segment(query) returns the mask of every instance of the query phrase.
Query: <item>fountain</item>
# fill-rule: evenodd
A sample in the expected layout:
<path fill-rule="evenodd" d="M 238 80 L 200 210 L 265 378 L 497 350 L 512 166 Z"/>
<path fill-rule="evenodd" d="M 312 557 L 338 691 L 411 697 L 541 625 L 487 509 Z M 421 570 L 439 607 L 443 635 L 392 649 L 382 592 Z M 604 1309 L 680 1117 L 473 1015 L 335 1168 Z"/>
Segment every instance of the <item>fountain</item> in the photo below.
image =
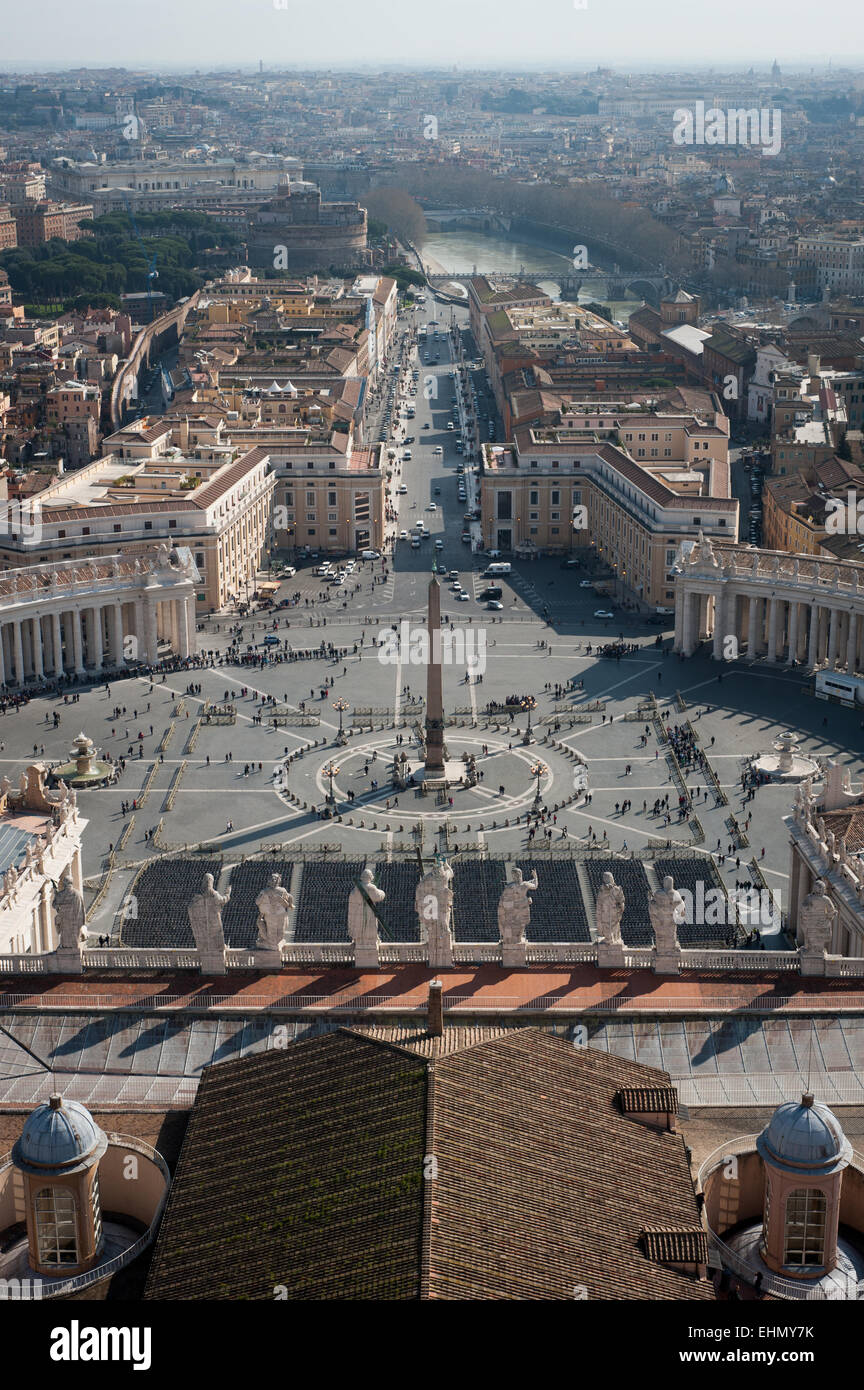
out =
<path fill-rule="evenodd" d="M 755 768 L 774 782 L 798 782 L 819 776 L 819 766 L 816 761 L 801 754 L 798 748 L 799 736 L 791 730 L 784 730 L 773 742 L 774 753 L 760 755 L 755 761 Z"/>
<path fill-rule="evenodd" d="M 62 780 L 66 785 L 78 788 L 86 788 L 104 785 L 115 780 L 117 769 L 113 763 L 95 758 L 95 745 L 82 731 L 76 738 L 70 751 L 70 762 L 52 770 L 52 775 L 55 782 Z"/>

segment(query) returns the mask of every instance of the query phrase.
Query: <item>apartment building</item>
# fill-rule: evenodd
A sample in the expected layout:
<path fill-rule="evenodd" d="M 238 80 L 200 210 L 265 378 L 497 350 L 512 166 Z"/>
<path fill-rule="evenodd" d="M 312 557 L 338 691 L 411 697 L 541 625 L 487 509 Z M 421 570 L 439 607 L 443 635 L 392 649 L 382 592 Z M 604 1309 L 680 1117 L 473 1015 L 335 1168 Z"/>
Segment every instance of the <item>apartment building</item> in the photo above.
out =
<path fill-rule="evenodd" d="M 379 448 L 353 449 L 347 436 L 335 435 L 329 444 L 273 443 L 267 447 L 276 476 L 273 523 L 273 546 L 292 557 L 314 550 L 338 554 L 381 547 L 385 533 L 386 477 Z"/>
<path fill-rule="evenodd" d="M 18 229 L 16 220 L 11 209 L 8 204 L 0 203 L 0 251 L 12 249 L 18 245 Z"/>
<path fill-rule="evenodd" d="M 833 236 L 826 232 L 798 238 L 797 249 L 800 268 L 798 277 L 799 283 L 806 285 L 808 281 L 808 269 L 813 280 L 815 289 L 821 291 L 825 289 L 837 294 L 860 295 L 864 290 L 864 238 L 853 236 Z"/>
<path fill-rule="evenodd" d="M 120 554 L 139 555 L 159 540 L 191 548 L 200 577 L 196 587 L 196 610 L 200 613 L 216 611 L 253 593 L 256 573 L 266 559 L 271 539 L 274 474 L 267 452 L 261 447 L 242 452 L 230 446 L 196 449 L 187 455 L 171 444 L 171 430 L 157 428 L 123 431 L 106 442 L 117 450 L 72 474 L 63 475 L 37 495 L 28 507 L 7 509 L 0 535 L 0 567 L 11 567 Z"/>
<path fill-rule="evenodd" d="M 622 430 L 614 419 L 597 419 L 582 427 L 517 431 L 512 446 L 485 446 L 480 482 L 484 546 L 521 554 L 590 551 L 613 578 L 619 597 L 628 602 L 664 606 L 672 603 L 675 594 L 669 575 L 680 542 L 703 533 L 724 539 L 737 537 L 738 503 L 733 497 L 708 495 L 711 477 L 725 473 L 724 430 L 706 425 L 708 451 L 698 450 L 700 467 L 690 466 L 696 455 L 683 425 L 666 429 L 655 418 L 654 427 L 634 419 Z M 684 458 L 663 460 L 663 449 L 677 449 Z M 636 461 L 632 448 L 648 450 L 643 460 Z M 651 459 L 650 449 L 659 447 L 661 456 Z M 647 436 L 658 434 L 656 444 Z"/>
<path fill-rule="evenodd" d="M 28 200 L 14 209 L 19 245 L 33 247 L 55 238 L 67 241 L 76 241 L 84 234 L 80 227 L 81 222 L 93 218 L 93 206 L 89 203 L 56 202 L 49 200 L 34 202 Z"/>

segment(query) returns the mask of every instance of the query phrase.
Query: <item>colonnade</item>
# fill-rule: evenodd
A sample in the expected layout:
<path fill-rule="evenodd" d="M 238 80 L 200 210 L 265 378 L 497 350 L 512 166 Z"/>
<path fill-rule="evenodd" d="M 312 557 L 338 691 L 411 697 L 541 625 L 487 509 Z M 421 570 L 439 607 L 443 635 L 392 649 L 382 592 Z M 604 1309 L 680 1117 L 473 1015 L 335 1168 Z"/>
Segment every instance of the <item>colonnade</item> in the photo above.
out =
<path fill-rule="evenodd" d="M 128 664 L 153 664 L 159 660 L 159 642 L 167 642 L 176 656 L 187 658 L 194 649 L 195 590 L 193 576 L 166 564 L 137 559 L 113 558 L 109 561 L 73 562 L 73 566 L 36 566 L 0 574 L 0 685 L 11 689 L 63 676 L 79 676 Z"/>

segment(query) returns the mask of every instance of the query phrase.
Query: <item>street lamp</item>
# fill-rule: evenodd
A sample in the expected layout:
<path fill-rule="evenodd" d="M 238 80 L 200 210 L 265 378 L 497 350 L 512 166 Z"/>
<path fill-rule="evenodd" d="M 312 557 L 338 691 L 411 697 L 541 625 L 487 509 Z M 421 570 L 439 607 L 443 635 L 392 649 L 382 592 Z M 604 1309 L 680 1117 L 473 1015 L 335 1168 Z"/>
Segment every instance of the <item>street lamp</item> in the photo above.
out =
<path fill-rule="evenodd" d="M 325 775 L 329 778 L 329 793 L 327 800 L 330 805 L 335 805 L 335 800 L 333 790 L 333 779 L 340 773 L 340 767 L 332 760 L 324 766 L 323 771 Z"/>
<path fill-rule="evenodd" d="M 536 784 L 536 791 L 532 807 L 532 811 L 537 812 L 541 806 L 542 802 L 540 787 L 540 780 L 547 770 L 545 764 L 538 760 L 530 769 L 531 775 L 537 779 Z"/>
<path fill-rule="evenodd" d="M 340 746 L 345 744 L 346 740 L 343 727 L 343 713 L 348 710 L 350 706 L 347 700 L 340 696 L 333 704 L 332 707 L 339 712 L 339 728 L 336 741 Z"/>
<path fill-rule="evenodd" d="M 522 742 L 525 746 L 532 742 L 531 710 L 536 707 L 536 699 L 533 697 L 526 697 L 521 703 L 521 707 L 527 714 L 526 728 L 522 738 Z"/>

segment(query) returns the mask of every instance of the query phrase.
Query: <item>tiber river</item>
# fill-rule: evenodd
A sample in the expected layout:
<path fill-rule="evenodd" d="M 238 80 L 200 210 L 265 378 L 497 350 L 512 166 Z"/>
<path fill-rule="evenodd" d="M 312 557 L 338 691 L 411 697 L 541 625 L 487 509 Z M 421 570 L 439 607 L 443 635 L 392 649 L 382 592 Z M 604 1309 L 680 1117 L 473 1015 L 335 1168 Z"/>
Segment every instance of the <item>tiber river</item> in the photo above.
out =
<path fill-rule="evenodd" d="M 438 263 L 429 268 L 443 272 L 469 272 L 488 273 L 494 271 L 518 274 L 521 270 L 527 279 L 537 284 L 554 298 L 559 298 L 559 277 L 574 273 L 572 263 L 566 256 L 533 243 L 509 239 L 499 233 L 488 234 L 478 230 L 456 229 L 452 231 L 430 233 L 422 244 L 422 253 L 425 261 Z M 586 303 L 592 300 L 608 303 L 605 299 L 605 279 L 593 286 L 589 279 L 579 292 L 579 302 Z M 614 317 L 626 321 L 627 315 L 635 310 L 641 301 L 638 297 L 608 304 Z M 588 254 L 593 264 L 607 263 L 588 247 Z"/>

